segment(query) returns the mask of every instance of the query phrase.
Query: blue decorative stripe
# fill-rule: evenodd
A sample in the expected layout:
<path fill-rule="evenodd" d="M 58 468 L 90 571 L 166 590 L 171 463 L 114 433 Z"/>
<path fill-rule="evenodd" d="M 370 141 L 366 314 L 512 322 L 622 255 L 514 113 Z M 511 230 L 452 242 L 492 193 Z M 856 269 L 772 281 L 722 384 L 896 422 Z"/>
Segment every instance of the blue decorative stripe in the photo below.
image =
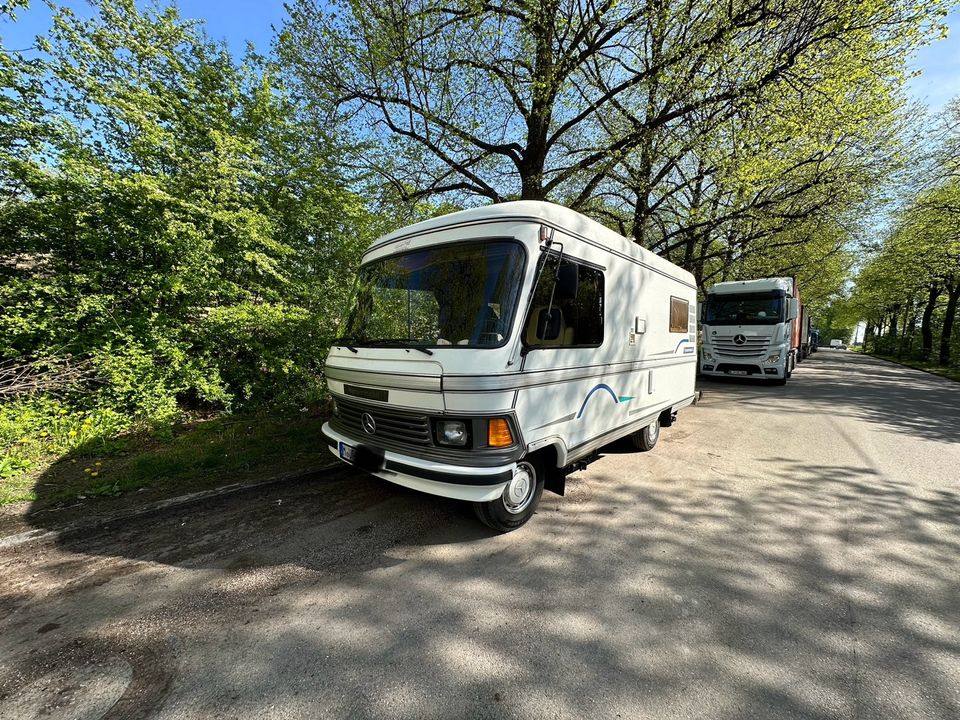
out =
<path fill-rule="evenodd" d="M 588 392 L 576 416 L 577 420 L 581 417 L 586 406 L 593 394 L 599 390 L 606 390 L 614 400 L 615 403 L 619 403 L 621 398 L 607 385 L 602 383 L 597 385 Z"/>
<path fill-rule="evenodd" d="M 690 342 L 688 338 L 682 338 L 678 343 L 674 351 L 675 354 L 678 350 L 679 350 L 681 345 L 684 343 Z"/>

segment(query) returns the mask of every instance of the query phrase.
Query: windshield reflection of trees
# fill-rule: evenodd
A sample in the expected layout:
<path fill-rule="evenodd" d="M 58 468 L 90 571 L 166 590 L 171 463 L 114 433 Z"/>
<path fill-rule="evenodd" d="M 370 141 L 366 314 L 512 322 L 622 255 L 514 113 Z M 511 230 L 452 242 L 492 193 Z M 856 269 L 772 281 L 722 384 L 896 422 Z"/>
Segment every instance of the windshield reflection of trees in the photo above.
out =
<path fill-rule="evenodd" d="M 357 299 L 349 320 L 346 335 L 356 344 L 373 343 L 391 344 L 497 346 L 505 340 L 512 323 L 523 270 L 523 250 L 516 242 L 493 241 L 449 244 L 415 251 L 373 262 L 361 269 Z"/>
<path fill-rule="evenodd" d="M 707 324 L 775 324 L 782 321 L 782 298 L 762 298 L 737 297 L 720 299 L 716 298 L 709 298 L 707 308 Z"/>

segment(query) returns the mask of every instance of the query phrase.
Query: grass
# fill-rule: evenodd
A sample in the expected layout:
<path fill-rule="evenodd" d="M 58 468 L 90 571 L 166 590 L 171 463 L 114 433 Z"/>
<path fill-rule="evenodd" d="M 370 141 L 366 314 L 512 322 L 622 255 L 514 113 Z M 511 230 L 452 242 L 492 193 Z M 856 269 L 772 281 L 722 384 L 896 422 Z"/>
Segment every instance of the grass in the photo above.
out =
<path fill-rule="evenodd" d="M 179 426 L 161 435 L 145 432 L 133 433 L 106 440 L 100 439 L 78 446 L 67 452 L 36 459 L 29 468 L 0 478 L 0 506 L 23 501 L 32 501 L 35 506 L 51 506 L 70 501 L 94 502 L 149 488 L 151 497 L 172 496 L 229 483 L 262 478 L 328 463 L 331 459 L 320 431 L 324 417 L 300 416 L 290 419 L 271 417 L 234 417 L 208 420 Z"/>
<path fill-rule="evenodd" d="M 960 382 L 960 368 L 954 367 L 945 367 L 930 361 L 925 362 L 918 360 L 906 358 L 898 358 L 894 356 L 884 355 L 876 353 L 869 353 L 875 357 L 941 376 L 956 381 Z"/>

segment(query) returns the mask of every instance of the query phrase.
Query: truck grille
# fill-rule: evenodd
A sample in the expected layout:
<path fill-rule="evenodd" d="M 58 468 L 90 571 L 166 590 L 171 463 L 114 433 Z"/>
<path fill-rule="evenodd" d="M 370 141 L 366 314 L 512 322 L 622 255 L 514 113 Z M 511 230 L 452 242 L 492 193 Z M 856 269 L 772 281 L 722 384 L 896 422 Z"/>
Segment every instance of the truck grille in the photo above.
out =
<path fill-rule="evenodd" d="M 337 403 L 339 414 L 334 423 L 358 438 L 366 438 L 372 441 L 379 439 L 411 445 L 427 446 L 432 445 L 429 418 L 425 415 L 401 411 L 387 410 L 377 407 L 345 400 L 338 398 Z M 364 429 L 361 418 L 367 412 L 373 419 L 377 430 L 371 435 Z"/>
<path fill-rule="evenodd" d="M 719 354 L 734 357 L 759 357 L 766 353 L 770 338 L 765 336 L 745 336 L 744 344 L 738 344 L 733 341 L 737 334 L 731 335 L 721 335 L 711 336 L 710 340 L 713 346 Z"/>

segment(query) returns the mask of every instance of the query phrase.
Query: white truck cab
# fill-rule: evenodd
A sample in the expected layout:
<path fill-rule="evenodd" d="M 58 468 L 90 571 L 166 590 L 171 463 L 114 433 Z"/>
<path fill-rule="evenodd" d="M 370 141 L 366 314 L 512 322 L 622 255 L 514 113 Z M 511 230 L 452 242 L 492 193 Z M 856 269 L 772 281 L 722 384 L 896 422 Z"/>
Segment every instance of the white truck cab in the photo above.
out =
<path fill-rule="evenodd" d="M 481 521 L 502 532 L 519 527 L 532 515 L 545 485 L 561 494 L 566 473 L 593 460 L 602 446 L 629 435 L 638 449 L 650 449 L 681 408 L 693 402 L 696 365 L 696 287 L 692 275 L 577 212 L 549 203 L 524 201 L 472 209 L 418 223 L 376 240 L 363 256 L 352 310 L 328 356 L 324 373 L 337 409 L 323 431 L 332 454 L 381 478 L 420 491 L 472 502 Z"/>
<path fill-rule="evenodd" d="M 777 384 L 785 384 L 799 360 L 800 338 L 800 318 L 801 310 L 797 285 L 793 278 L 785 277 L 716 283 L 708 291 L 703 311 L 700 373 L 709 376 L 740 376 L 772 380 Z"/>

